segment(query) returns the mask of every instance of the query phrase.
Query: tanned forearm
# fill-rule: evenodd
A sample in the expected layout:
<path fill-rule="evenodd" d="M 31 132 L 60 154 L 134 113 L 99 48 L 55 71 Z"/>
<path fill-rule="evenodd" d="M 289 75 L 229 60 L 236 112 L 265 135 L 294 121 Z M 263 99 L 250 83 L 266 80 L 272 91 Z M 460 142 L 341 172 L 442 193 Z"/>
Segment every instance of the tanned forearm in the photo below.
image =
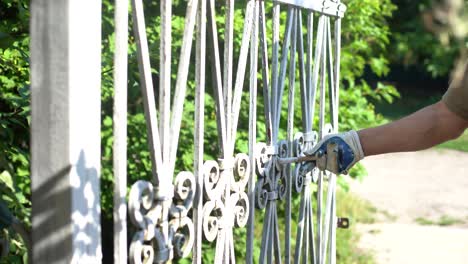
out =
<path fill-rule="evenodd" d="M 406 117 L 388 124 L 372 128 L 365 129 L 358 132 L 360 140 L 365 156 L 370 156 L 380 154 L 395 152 L 399 152 L 414 151 L 426 149 L 451 139 L 459 137 L 468 126 L 468 121 L 451 112 L 443 102 L 439 102 L 422 109 Z"/>

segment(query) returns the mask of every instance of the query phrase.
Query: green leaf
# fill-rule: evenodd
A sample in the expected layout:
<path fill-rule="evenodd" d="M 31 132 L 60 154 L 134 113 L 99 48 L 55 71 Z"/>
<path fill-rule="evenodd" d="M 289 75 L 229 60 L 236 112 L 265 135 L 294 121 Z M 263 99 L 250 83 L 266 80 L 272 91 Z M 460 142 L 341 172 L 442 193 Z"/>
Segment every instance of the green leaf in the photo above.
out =
<path fill-rule="evenodd" d="M 3 171 L 0 175 L 0 182 L 7 186 L 10 190 L 14 192 L 14 189 L 13 180 L 9 172 L 7 171 Z"/>

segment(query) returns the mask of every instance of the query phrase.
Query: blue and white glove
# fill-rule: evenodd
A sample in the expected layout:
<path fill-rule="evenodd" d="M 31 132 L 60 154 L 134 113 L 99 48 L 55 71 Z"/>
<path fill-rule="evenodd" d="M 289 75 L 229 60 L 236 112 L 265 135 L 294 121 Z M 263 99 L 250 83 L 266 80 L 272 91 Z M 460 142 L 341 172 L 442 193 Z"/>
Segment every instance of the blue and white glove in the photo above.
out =
<path fill-rule="evenodd" d="M 304 151 L 307 156 L 317 156 L 316 165 L 320 170 L 326 170 L 336 174 L 347 174 L 350 168 L 359 161 L 364 158 L 364 153 L 357 132 L 353 130 L 347 132 L 338 134 L 332 134 L 325 137 L 313 147 Z"/>

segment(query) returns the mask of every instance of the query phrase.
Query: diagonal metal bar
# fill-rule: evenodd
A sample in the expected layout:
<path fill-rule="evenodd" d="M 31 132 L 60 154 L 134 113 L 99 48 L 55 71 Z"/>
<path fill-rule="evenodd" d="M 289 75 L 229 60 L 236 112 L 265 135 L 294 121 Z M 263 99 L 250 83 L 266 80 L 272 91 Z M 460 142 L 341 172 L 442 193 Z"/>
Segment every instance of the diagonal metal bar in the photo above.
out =
<path fill-rule="evenodd" d="M 307 216 L 306 218 L 305 233 L 304 248 L 302 263 L 308 263 L 309 253 L 308 255 L 309 251 L 307 249 L 309 248 L 310 234 L 310 230 L 311 228 L 309 214 L 311 203 L 309 189 L 307 185 L 305 190 L 304 195 L 308 195 L 306 199 L 306 208 Z M 299 254 L 297 257 L 299 258 Z M 301 243 L 302 245 L 302 240 Z"/>
<path fill-rule="evenodd" d="M 152 174 L 156 184 L 160 182 L 158 173 L 158 169 L 162 168 L 162 157 L 160 140 L 158 128 L 158 122 L 156 114 L 156 107 L 151 72 L 151 68 L 149 58 L 149 54 L 147 41 L 142 0 L 132 0 L 132 10 L 133 22 L 137 47 L 137 56 L 140 75 L 140 84 L 143 95 L 145 115 L 147 127 L 151 160 L 153 165 L 152 168 Z"/>
<path fill-rule="evenodd" d="M 273 2 L 273 26 L 272 61 L 271 66 L 272 64 L 271 77 L 272 83 L 270 103 L 270 108 L 272 120 L 272 136 L 273 134 L 272 141 L 273 143 L 277 141 L 278 134 L 278 130 L 276 127 L 276 115 L 278 114 L 276 106 L 277 97 L 278 89 L 278 69 L 279 47 L 279 36 L 280 10 L 280 6 L 277 2 Z"/>
<path fill-rule="evenodd" d="M 327 42 L 328 60 L 329 71 L 328 74 L 328 82 L 329 98 L 330 112 L 332 123 L 334 123 L 334 119 L 337 114 L 338 109 L 337 108 L 335 94 L 335 82 L 334 80 L 335 76 L 333 68 L 334 67 L 333 62 L 332 40 L 331 34 L 330 23 L 330 18 L 327 18 L 327 24 L 326 35 L 325 41 Z"/>
<path fill-rule="evenodd" d="M 245 15 L 244 24 L 244 28 L 241 45 L 236 77 L 233 99 L 232 108 L 232 119 L 231 142 L 230 149 L 234 150 L 240 108 L 245 74 L 250 41 L 252 29 L 254 9 L 255 5 L 255 0 L 250 0 L 247 4 Z"/>
<path fill-rule="evenodd" d="M 295 15 L 295 9 L 291 6 L 289 6 L 288 9 L 286 27 L 283 43 L 282 52 L 282 56 L 281 60 L 279 76 L 276 99 L 274 109 L 275 107 L 274 124 L 274 128 L 278 133 L 281 114 L 281 108 L 282 98 L 284 90 L 284 85 L 286 77 L 289 47 L 291 39 L 291 33 L 293 26 L 293 22 Z"/>
<path fill-rule="evenodd" d="M 323 35 L 324 31 L 323 30 L 325 16 L 321 16 L 319 19 L 317 30 L 316 45 L 314 59 L 314 65 L 312 78 L 311 82 L 311 86 L 309 91 L 310 95 L 309 94 L 310 101 L 311 113 L 311 117 L 315 117 L 315 111 L 316 95 L 317 87 L 319 79 L 320 66 L 320 62 L 322 55 L 323 43 L 322 45 L 323 39 Z"/>
<path fill-rule="evenodd" d="M 269 72 L 268 63 L 268 51 L 266 37 L 266 31 L 265 12 L 264 1 L 260 1 L 259 11 L 260 29 L 260 45 L 262 56 L 262 71 L 263 91 L 265 123 L 266 130 L 267 142 L 271 145 L 273 144 L 272 125 L 272 109 L 270 95 L 271 90 L 268 76 Z"/>
<path fill-rule="evenodd" d="M 302 26 L 302 13 L 303 12 L 299 11 L 298 16 L 297 31 L 298 29 L 298 57 L 300 76 L 300 84 L 301 98 L 302 116 L 303 128 L 307 131 L 311 130 L 310 122 L 311 124 L 310 110 L 309 108 L 310 106 L 307 99 L 307 94 L 308 96 L 307 89 L 308 87 L 306 81 L 307 77 L 311 74 L 305 72 L 304 57 L 303 37 Z M 307 36 L 309 39 L 309 31 Z"/>
<path fill-rule="evenodd" d="M 210 44 L 211 44 L 212 56 L 213 63 L 212 68 L 214 71 L 215 81 L 215 85 L 214 89 L 215 95 L 217 114 L 217 125 L 219 137 L 221 138 L 220 143 L 220 148 L 221 152 L 223 152 L 227 142 L 227 137 L 225 109 L 223 93 L 223 87 L 221 74 L 221 70 L 219 50 L 216 21 L 215 6 L 215 0 L 209 0 L 209 9 L 208 7 L 209 14 L 208 18 L 210 27 L 209 26 L 208 34 L 211 39 Z"/>
<path fill-rule="evenodd" d="M 302 245 L 303 241 L 306 241 L 308 239 L 304 240 L 304 230 L 307 226 L 307 224 L 308 224 L 306 220 L 307 218 L 306 214 L 307 210 L 307 206 L 306 204 L 308 200 L 306 197 L 305 193 L 304 195 L 301 195 L 300 207 L 299 212 L 299 217 L 297 225 L 295 253 L 294 264 L 299 264 L 300 259 L 300 255 L 302 251 Z"/>
<path fill-rule="evenodd" d="M 339 130 L 338 129 L 338 125 L 339 99 L 340 76 L 340 67 L 341 45 L 341 18 L 337 18 L 335 22 L 335 29 L 334 27 L 335 33 L 335 70 L 334 74 L 335 82 L 335 103 L 337 111 L 336 110 L 335 115 L 333 118 L 333 127 L 336 134 Z"/>
<path fill-rule="evenodd" d="M 327 194 L 327 199 L 325 209 L 325 216 L 323 232 L 322 236 L 323 246 L 321 249 L 321 263 L 325 263 L 325 261 L 327 258 L 327 252 L 329 240 L 329 237 L 330 231 L 333 227 L 330 222 L 333 221 L 332 212 L 332 205 L 334 197 L 335 190 L 336 184 L 336 176 L 335 174 L 331 174 L 329 180 Z"/>
<path fill-rule="evenodd" d="M 259 261 L 261 264 L 265 263 L 265 258 L 270 255 L 267 251 L 271 250 L 271 245 L 270 247 L 271 240 L 267 239 L 270 238 L 271 234 L 270 234 L 273 216 L 272 218 L 272 203 L 268 203 L 270 204 L 267 204 L 266 209 L 264 216 L 263 228 L 262 233 L 262 242 L 267 242 L 261 244 L 260 254 Z M 271 261 L 267 262 L 271 264 Z"/>
<path fill-rule="evenodd" d="M 276 245 L 274 246 L 275 262 L 277 264 L 281 264 L 282 261 L 281 254 L 279 228 L 277 212 L 277 208 L 275 204 L 274 209 L 274 214 L 273 218 L 274 224 L 274 232 L 273 243 Z"/>
<path fill-rule="evenodd" d="M 174 98 L 173 102 L 171 126 L 170 127 L 170 152 L 168 165 L 171 167 L 168 170 L 168 175 L 173 175 L 180 131 L 184 103 L 186 94 L 188 73 L 190 62 L 190 58 L 193 40 L 193 35 L 195 26 L 198 4 L 198 0 L 190 0 L 187 5 L 186 17 L 185 22 L 184 32 L 180 54 Z"/>
<path fill-rule="evenodd" d="M 324 22 L 321 29 L 323 33 L 324 38 L 321 44 L 322 44 L 320 62 L 321 66 L 320 71 L 321 74 L 320 79 L 320 102 L 319 123 L 319 129 L 320 133 L 319 138 L 321 139 L 324 137 L 325 133 L 325 115 L 326 93 L 326 58 L 327 54 L 326 53 L 326 29 L 327 17 L 324 17 Z"/>
<path fill-rule="evenodd" d="M 314 253 L 316 252 L 315 250 L 316 246 L 314 228 L 313 219 L 313 208 L 312 203 L 310 199 L 311 197 L 311 193 L 310 186 L 308 186 L 308 193 L 307 197 L 309 197 L 309 211 L 308 209 L 309 218 L 308 216 L 309 222 L 309 234 L 311 246 L 307 249 L 309 249 L 309 253 L 314 264 L 318 263 L 317 258 L 317 254 Z"/>

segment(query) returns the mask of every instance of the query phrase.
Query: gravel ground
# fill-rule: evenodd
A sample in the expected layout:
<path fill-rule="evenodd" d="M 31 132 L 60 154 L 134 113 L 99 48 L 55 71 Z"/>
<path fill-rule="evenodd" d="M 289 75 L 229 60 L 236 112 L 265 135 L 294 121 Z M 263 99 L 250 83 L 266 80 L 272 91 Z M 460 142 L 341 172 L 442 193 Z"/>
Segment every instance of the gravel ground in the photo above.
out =
<path fill-rule="evenodd" d="M 468 264 L 468 153 L 446 150 L 433 150 L 419 152 L 390 154 L 366 158 L 363 162 L 369 173 L 362 183 L 353 182 L 351 185 L 353 192 L 368 200 L 381 211 L 386 211 L 378 219 L 377 223 L 370 225 L 361 225 L 357 227 L 363 235 L 360 244 L 363 249 L 374 251 L 379 264 L 402 264 L 409 263 L 416 264 L 420 263 L 429 264 L 435 263 Z M 457 223 L 443 226 L 437 224 L 442 219 L 453 219 Z M 422 225 L 416 220 L 418 218 L 437 223 L 432 225 Z"/>

